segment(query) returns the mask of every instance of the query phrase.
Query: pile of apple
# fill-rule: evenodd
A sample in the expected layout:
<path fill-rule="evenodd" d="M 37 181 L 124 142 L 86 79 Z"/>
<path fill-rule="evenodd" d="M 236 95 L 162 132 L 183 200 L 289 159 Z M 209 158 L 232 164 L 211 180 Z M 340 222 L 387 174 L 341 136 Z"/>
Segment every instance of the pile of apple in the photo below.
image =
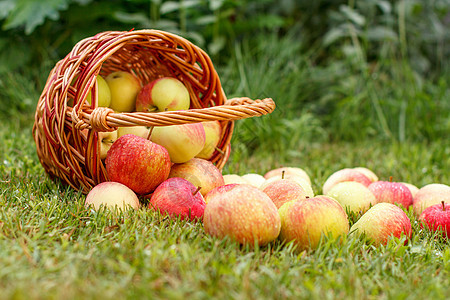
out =
<path fill-rule="evenodd" d="M 434 182 L 421 188 L 405 182 L 380 181 L 375 173 L 363 167 L 341 169 L 330 175 L 323 184 L 321 196 L 314 194 L 309 175 L 299 167 L 288 167 L 273 169 L 263 175 L 251 173 L 240 176 L 236 174 L 224 175 L 209 159 L 216 149 L 222 130 L 218 121 L 149 128 L 143 127 L 119 128 L 108 144 L 102 143 L 101 152 L 110 181 L 95 186 L 86 197 L 85 206 L 97 209 L 104 207 L 121 210 L 141 208 L 141 202 L 145 202 L 148 209 L 177 219 L 203 222 L 205 233 L 218 238 L 228 238 L 241 244 L 264 245 L 278 238 L 286 242 L 292 242 L 298 250 L 315 249 L 323 236 L 337 238 L 352 234 L 362 236 L 374 245 L 386 244 L 391 237 L 409 239 L 412 233 L 411 221 L 405 212 L 411 208 L 423 226 L 450 238 L 450 186 Z M 98 105 L 108 106 L 117 111 L 142 111 L 151 112 L 189 109 L 190 104 L 189 93 L 185 86 L 175 78 L 161 78 L 149 83 L 141 89 L 139 83 L 130 73 L 116 72 L 107 76 L 104 84 L 100 84 L 102 77 L 98 76 Z M 358 219 L 350 229 L 349 212 Z"/>

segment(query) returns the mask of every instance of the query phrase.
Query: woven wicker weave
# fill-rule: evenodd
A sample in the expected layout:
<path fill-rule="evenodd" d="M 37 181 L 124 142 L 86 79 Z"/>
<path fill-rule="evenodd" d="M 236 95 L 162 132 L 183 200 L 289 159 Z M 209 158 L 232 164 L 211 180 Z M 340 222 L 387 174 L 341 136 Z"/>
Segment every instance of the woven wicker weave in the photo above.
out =
<path fill-rule="evenodd" d="M 65 58 L 59 61 L 51 71 L 37 105 L 33 133 L 40 161 L 49 176 L 60 178 L 77 190 L 87 193 L 93 186 L 108 179 L 103 161 L 99 157 L 100 144 L 97 133 L 111 131 L 123 126 L 161 126 L 219 120 L 222 127 L 222 135 L 217 150 L 210 159 L 214 163 L 220 168 L 225 164 L 230 152 L 230 142 L 235 120 L 271 113 L 276 108 L 272 99 L 252 100 L 245 98 L 226 99 L 218 76 L 209 57 L 205 52 L 182 37 L 158 30 L 140 30 L 127 32 L 104 32 L 80 41 Z M 135 112 L 127 113 L 117 113 L 108 108 L 97 107 L 96 78 L 98 74 L 105 76 L 119 70 L 130 72 L 138 78 L 142 86 L 155 79 L 166 76 L 176 77 L 183 82 L 190 92 L 191 106 L 189 110 L 152 113 Z M 92 105 L 83 100 L 92 88 Z"/>

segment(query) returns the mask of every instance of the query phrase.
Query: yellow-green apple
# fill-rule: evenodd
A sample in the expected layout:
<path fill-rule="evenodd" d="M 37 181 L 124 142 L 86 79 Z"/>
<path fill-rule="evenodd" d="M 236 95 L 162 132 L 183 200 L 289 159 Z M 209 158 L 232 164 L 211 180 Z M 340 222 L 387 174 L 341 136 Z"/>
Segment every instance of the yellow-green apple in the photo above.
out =
<path fill-rule="evenodd" d="M 445 203 L 443 200 L 440 204 L 436 204 L 428 207 L 422 212 L 419 218 L 422 227 L 426 226 L 430 230 L 433 232 L 437 231 L 442 232 L 442 235 L 450 239 L 450 203 Z"/>
<path fill-rule="evenodd" d="M 412 195 L 409 189 L 403 184 L 398 182 L 384 181 L 378 181 L 370 184 L 368 188 L 375 196 L 378 204 L 383 202 L 395 204 L 396 203 L 402 205 L 407 210 L 413 201 Z"/>
<path fill-rule="evenodd" d="M 109 87 L 107 83 L 103 77 L 99 75 L 98 74 L 96 78 L 97 84 L 97 106 L 102 107 L 108 107 L 110 106 L 111 98 L 111 93 Z M 92 96 L 90 91 L 87 96 L 88 101 L 90 105 Z"/>
<path fill-rule="evenodd" d="M 289 180 L 294 181 L 300 185 L 304 190 L 306 192 L 306 196 L 310 198 L 314 197 L 314 192 L 311 186 L 306 180 L 304 177 L 295 175 L 296 174 L 287 175 L 281 174 L 283 175 L 276 175 L 269 178 L 260 186 L 260 189 L 263 190 L 268 186 L 274 182 L 281 180 Z"/>
<path fill-rule="evenodd" d="M 378 181 L 379 179 L 377 175 L 371 170 L 365 167 L 356 167 L 352 169 L 359 171 L 368 177 L 372 182 Z"/>
<path fill-rule="evenodd" d="M 200 153 L 195 156 L 199 158 L 207 159 L 211 158 L 213 154 L 216 150 L 218 144 L 220 140 L 222 129 L 220 124 L 219 121 L 211 121 L 209 122 L 203 122 L 202 124 L 204 128 L 205 132 L 205 144 L 203 148 L 200 152 Z"/>
<path fill-rule="evenodd" d="M 108 150 L 111 148 L 112 144 L 116 141 L 118 137 L 118 133 L 116 129 L 115 131 L 109 132 L 98 132 L 98 138 L 100 146 L 100 159 L 105 159 L 107 155 Z"/>
<path fill-rule="evenodd" d="M 244 179 L 240 176 L 236 174 L 225 174 L 224 176 L 223 174 L 224 183 L 225 185 L 232 184 L 248 184 L 248 181 Z"/>
<path fill-rule="evenodd" d="M 130 73 L 123 71 L 117 71 L 108 75 L 105 79 L 107 83 L 110 90 L 111 95 L 111 99 L 109 107 L 114 110 L 120 112 L 133 112 L 135 109 L 135 104 L 137 95 L 141 88 L 140 84 L 138 79 Z"/>
<path fill-rule="evenodd" d="M 169 154 L 165 148 L 157 144 L 143 138 L 131 134 L 127 134 L 117 139 L 113 144 L 107 154 L 105 162 L 106 169 L 109 180 L 119 182 L 126 185 L 138 194 L 144 195 L 150 193 L 162 182 L 167 179 L 170 171 L 171 165 Z"/>
<path fill-rule="evenodd" d="M 357 214 L 362 212 L 366 212 L 370 207 L 375 205 L 377 201 L 374 195 L 367 187 L 362 184 L 358 182 L 352 181 L 347 181 L 345 182 L 341 182 L 335 185 L 330 189 L 326 195 L 336 200 L 347 210 L 353 212 Z"/>
<path fill-rule="evenodd" d="M 194 158 L 184 163 L 178 164 L 174 164 L 171 169 L 169 176 L 169 178 L 176 177 L 184 178 L 189 181 L 196 186 L 201 188 L 200 192 L 204 196 L 211 190 L 217 187 L 225 184 L 221 171 L 211 162 L 207 160 L 198 158 Z"/>
<path fill-rule="evenodd" d="M 269 197 L 259 189 L 248 184 L 231 184 L 215 188 L 207 194 L 208 200 L 204 213 L 203 221 L 205 232 L 210 235 L 221 239 L 227 237 L 241 244 L 255 245 L 253 244 L 264 245 L 274 240 L 278 237 L 280 230 L 280 218 L 276 207 Z"/>
<path fill-rule="evenodd" d="M 372 207 L 351 227 L 350 232 L 351 234 L 364 235 L 368 241 L 377 246 L 381 244 L 386 245 L 388 241 L 392 236 L 398 238 L 405 236 L 409 239 L 411 235 L 411 224 L 410 220 L 404 211 L 399 207 L 391 203 L 378 203 Z"/>
<path fill-rule="evenodd" d="M 148 128 L 145 126 L 133 126 L 131 127 L 118 127 L 117 132 L 117 136 L 120 137 L 126 134 L 133 134 L 140 137 L 147 139 L 149 135 L 149 128 Z"/>
<path fill-rule="evenodd" d="M 292 241 L 299 251 L 310 249 L 316 249 L 319 244 L 322 237 L 324 236 L 335 239 L 341 236 L 347 235 L 349 228 L 349 224 L 347 215 L 343 208 L 337 201 L 330 197 L 321 195 L 316 197 L 287 202 L 279 208 L 279 212 L 281 221 L 281 226 L 280 239 L 286 242 Z"/>
<path fill-rule="evenodd" d="M 309 176 L 306 171 L 305 172 L 302 168 L 296 167 L 281 167 L 279 168 L 273 169 L 267 172 L 264 176 L 267 180 L 268 179 L 275 176 L 281 177 L 283 173 L 285 177 L 286 176 L 293 175 L 299 176 L 304 178 L 309 185 L 311 185 L 311 181 Z"/>
<path fill-rule="evenodd" d="M 417 192 L 413 200 L 413 206 L 415 214 L 419 217 L 423 210 L 430 206 L 441 203 L 442 200 L 446 203 L 450 203 L 450 186 L 444 184 L 438 183 L 433 183 L 424 186 Z"/>
<path fill-rule="evenodd" d="M 154 127 L 151 133 L 150 140 L 166 148 L 169 153 L 172 163 L 183 163 L 193 158 L 202 150 L 205 143 L 205 132 L 202 123 L 190 123 L 188 124 L 175 125 L 160 127 Z"/>
<path fill-rule="evenodd" d="M 345 168 L 337 171 L 331 174 L 326 180 L 323 186 L 322 190 L 324 194 L 327 194 L 330 189 L 336 184 L 340 182 L 349 181 L 354 181 L 359 182 L 365 186 L 369 186 L 372 182 L 368 177 L 359 171 L 354 169 L 349 168 Z"/>
<path fill-rule="evenodd" d="M 160 211 L 162 214 L 166 214 L 173 218 L 188 219 L 193 220 L 202 218 L 206 203 L 205 202 L 202 195 L 199 191 L 200 187 L 197 187 L 190 182 L 182 178 L 174 177 L 166 180 L 159 185 L 154 191 L 151 196 L 148 206 L 152 209 Z"/>
<path fill-rule="evenodd" d="M 247 183 L 256 187 L 260 188 L 265 181 L 266 180 L 262 175 L 254 173 L 248 173 L 241 176 Z"/>
<path fill-rule="evenodd" d="M 419 190 L 420 189 L 416 186 L 410 183 L 404 182 L 400 182 L 403 184 L 409 189 L 412 195 L 413 199 L 414 202 L 414 198 L 416 194 Z"/>
<path fill-rule="evenodd" d="M 129 188 L 122 184 L 117 182 L 107 181 L 99 184 L 92 188 L 86 197 L 85 202 L 85 207 L 93 206 L 95 210 L 99 209 L 103 206 L 110 209 L 115 209 L 124 210 L 132 208 L 137 210 L 140 206 L 138 198 L 134 192 Z"/>
<path fill-rule="evenodd" d="M 168 111 L 183 110 L 187 110 L 190 106 L 190 97 L 189 92 L 184 84 L 178 79 L 171 77 L 164 77 L 155 80 L 145 85 L 138 94 L 136 100 L 136 110 L 144 112 Z"/>
<path fill-rule="evenodd" d="M 266 193 L 271 199 L 275 205 L 278 209 L 285 203 L 291 201 L 302 199 L 309 197 L 304 189 L 301 185 L 294 181 L 287 179 L 280 179 L 270 183 L 270 184 L 266 185 L 262 192 Z"/>

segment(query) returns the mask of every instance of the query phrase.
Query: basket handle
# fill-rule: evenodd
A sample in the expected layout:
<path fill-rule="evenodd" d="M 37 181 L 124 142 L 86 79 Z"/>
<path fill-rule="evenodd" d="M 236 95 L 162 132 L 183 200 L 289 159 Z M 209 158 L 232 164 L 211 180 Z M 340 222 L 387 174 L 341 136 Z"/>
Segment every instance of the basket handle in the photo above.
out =
<path fill-rule="evenodd" d="M 149 127 L 154 126 L 164 126 L 211 121 L 215 120 L 224 121 L 230 121 L 265 115 L 271 113 L 275 108 L 275 103 L 271 98 L 252 100 L 246 97 L 229 99 L 222 105 L 198 109 L 194 109 L 175 111 L 169 111 L 153 113 L 144 112 L 118 113 L 109 108 L 102 107 L 98 107 L 94 109 L 79 109 L 67 107 L 67 114 L 72 118 L 76 129 L 80 130 L 87 129 L 91 129 L 102 132 L 113 131 L 118 127 L 145 126 Z"/>

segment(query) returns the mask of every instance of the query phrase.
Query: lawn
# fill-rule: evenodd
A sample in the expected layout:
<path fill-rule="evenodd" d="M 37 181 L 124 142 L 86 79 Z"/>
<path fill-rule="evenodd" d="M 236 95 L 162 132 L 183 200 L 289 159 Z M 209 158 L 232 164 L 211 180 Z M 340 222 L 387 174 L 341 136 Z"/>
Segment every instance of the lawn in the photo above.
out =
<path fill-rule="evenodd" d="M 174 299 L 192 297 L 196 299 L 211 298 L 227 299 L 294 298 L 321 299 L 444 299 L 450 297 L 450 249 L 447 240 L 435 238 L 430 232 L 421 229 L 415 216 L 408 212 L 413 225 L 413 235 L 406 245 L 392 242 L 386 246 L 374 247 L 355 237 L 346 238 L 340 243 L 325 239 L 317 250 L 299 253 L 277 240 L 264 247 L 254 249 L 205 235 L 202 224 L 168 219 L 146 208 L 118 216 L 105 211 L 97 212 L 86 210 L 83 205 L 84 196 L 65 186 L 48 178 L 39 164 L 30 130 L 32 119 L 31 114 L 5 121 L 0 131 L 1 175 L 0 228 L 0 299 L 38 299 L 61 298 L 69 299 L 124 298 Z M 449 182 L 449 148 L 442 148 L 442 143 L 388 143 L 375 140 L 364 140 L 357 142 L 310 143 L 294 153 L 289 149 L 271 154 L 260 152 L 249 156 L 233 154 L 223 172 L 255 172 L 262 173 L 279 164 L 303 167 L 310 174 L 315 192 L 319 194 L 325 178 L 336 170 L 347 166 L 365 166 L 371 168 L 382 180 L 392 176 L 399 181 L 407 181 L 420 186 L 434 182 Z M 239 145 L 238 134 L 233 143 Z M 237 121 L 237 133 L 242 122 Z"/>

